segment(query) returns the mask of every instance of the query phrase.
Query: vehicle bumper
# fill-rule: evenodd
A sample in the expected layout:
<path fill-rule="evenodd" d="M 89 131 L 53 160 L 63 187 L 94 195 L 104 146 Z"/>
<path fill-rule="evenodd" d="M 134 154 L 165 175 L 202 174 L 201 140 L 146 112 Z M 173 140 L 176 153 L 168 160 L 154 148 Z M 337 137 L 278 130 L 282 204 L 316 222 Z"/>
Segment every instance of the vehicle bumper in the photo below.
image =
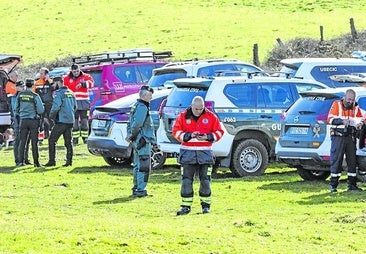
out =
<path fill-rule="evenodd" d="M 101 139 L 100 138 L 96 139 L 89 137 L 87 140 L 87 144 L 88 150 L 91 154 L 104 157 L 111 157 L 126 158 L 130 158 L 132 153 L 132 146 L 130 145 L 127 146 L 123 145 L 117 145 L 113 140 Z"/>

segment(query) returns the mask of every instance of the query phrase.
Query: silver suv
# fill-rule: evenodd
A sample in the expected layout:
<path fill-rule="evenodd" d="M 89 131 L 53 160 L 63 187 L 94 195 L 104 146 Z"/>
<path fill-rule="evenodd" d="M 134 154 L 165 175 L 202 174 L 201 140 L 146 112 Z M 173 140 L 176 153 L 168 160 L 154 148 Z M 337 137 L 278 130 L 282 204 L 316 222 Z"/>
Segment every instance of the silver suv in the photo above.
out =
<path fill-rule="evenodd" d="M 274 148 L 280 129 L 280 115 L 294 102 L 299 98 L 299 91 L 310 90 L 327 87 L 323 84 L 313 81 L 275 77 L 258 77 L 249 75 L 248 77 L 238 76 L 206 78 L 178 79 L 174 81 L 175 86 L 167 98 L 166 103 L 162 105 L 160 123 L 157 133 L 157 140 L 161 151 L 178 155 L 180 146 L 172 134 L 172 127 L 178 114 L 190 105 L 193 97 L 198 95 L 205 98 L 206 106 L 218 115 L 225 133 L 221 140 L 213 145 L 213 149 L 217 163 L 224 167 L 229 167 L 236 176 L 259 175 L 263 174 L 270 160 L 275 158 Z"/>

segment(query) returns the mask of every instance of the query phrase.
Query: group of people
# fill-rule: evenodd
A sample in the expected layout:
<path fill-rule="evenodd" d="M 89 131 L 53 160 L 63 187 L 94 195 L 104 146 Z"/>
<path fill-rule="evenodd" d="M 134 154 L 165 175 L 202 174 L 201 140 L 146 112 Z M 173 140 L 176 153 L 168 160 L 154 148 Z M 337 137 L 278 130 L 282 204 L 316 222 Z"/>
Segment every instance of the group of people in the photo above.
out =
<path fill-rule="evenodd" d="M 224 132 L 216 115 L 206 108 L 202 97 L 196 96 L 189 107 L 178 115 L 172 130 L 173 135 L 181 144 L 178 160 L 181 166 L 181 208 L 176 212 L 177 216 L 189 214 L 193 203 L 194 192 L 193 187 L 194 177 L 197 173 L 200 181 L 199 192 L 200 202 L 203 214 L 209 213 L 211 204 L 211 177 L 212 167 L 215 163 L 211 145 L 222 138 Z M 357 186 L 356 163 L 357 132 L 363 128 L 366 117 L 355 101 L 356 95 L 354 89 L 347 89 L 344 98 L 333 103 L 328 115 L 328 123 L 332 125 L 331 130 L 331 164 L 330 168 L 331 174 L 329 184 L 331 193 L 336 192 L 342 170 L 343 159 L 346 155 L 348 183 L 348 191 L 363 191 Z M 140 97 L 132 108 L 128 125 L 126 141 L 132 142 L 134 153 L 134 173 L 132 193 L 132 197 L 143 197 L 148 196 L 146 188 L 150 172 L 150 148 L 156 141 L 154 135 L 152 122 L 149 113 L 149 103 L 152 97 L 153 90 L 147 86 L 143 86 L 140 91 Z"/>
<path fill-rule="evenodd" d="M 65 166 L 72 166 L 73 148 L 72 140 L 77 145 L 79 135 L 85 141 L 89 130 L 87 115 L 89 108 L 89 102 L 88 89 L 93 86 L 93 80 L 91 76 L 82 72 L 77 64 L 72 64 L 70 73 L 63 78 L 59 77 L 52 80 L 48 77 L 48 71 L 45 67 L 40 70 L 40 78 L 36 81 L 29 79 L 25 81 L 16 81 L 16 94 L 10 98 L 14 117 L 15 138 L 14 153 L 16 165 L 21 166 L 26 163 L 26 154 L 27 140 L 31 141 L 33 160 L 34 166 L 39 167 L 38 152 L 38 133 L 42 116 L 48 119 L 42 122 L 50 129 L 49 142 L 49 160 L 44 166 L 55 166 L 55 152 L 56 143 L 61 135 L 63 135 L 67 152 Z M 193 187 L 194 175 L 198 174 L 200 182 L 199 194 L 202 213 L 209 213 L 211 204 L 211 173 L 215 160 L 211 145 L 222 138 L 224 131 L 217 116 L 205 107 L 204 98 L 196 96 L 189 107 L 178 115 L 172 130 L 174 136 L 181 144 L 178 160 L 181 166 L 181 207 L 177 212 L 177 216 L 189 214 L 193 203 L 194 192 Z M 336 192 L 341 174 L 344 155 L 347 163 L 348 191 L 362 191 L 357 185 L 356 170 L 356 134 L 364 124 L 366 117 L 355 101 L 356 95 L 354 90 L 348 88 L 343 99 L 333 103 L 328 115 L 328 123 L 332 125 L 331 130 L 331 164 L 330 168 L 331 176 L 329 183 L 331 193 Z M 147 86 L 142 86 L 139 92 L 139 98 L 131 109 L 130 116 L 127 126 L 127 134 L 126 141 L 131 142 L 133 149 L 133 178 L 132 197 L 147 197 L 147 185 L 151 170 L 151 146 L 157 144 L 152 120 L 149 113 L 150 105 L 154 90 Z M 49 91 L 56 92 L 49 97 Z"/>
<path fill-rule="evenodd" d="M 28 147 L 30 142 L 32 147 L 33 165 L 36 167 L 41 167 L 38 150 L 39 133 L 44 131 L 44 137 L 48 139 L 49 153 L 49 160 L 44 166 L 56 166 L 56 144 L 61 135 L 63 135 L 66 152 L 66 162 L 63 166 L 72 166 L 73 144 L 77 144 L 80 136 L 86 142 L 89 130 L 88 122 L 89 100 L 88 89 L 92 88 L 94 84 L 93 78 L 88 74 L 82 72 L 77 64 L 73 64 L 69 73 L 64 77 L 58 77 L 50 78 L 48 69 L 43 66 L 40 70 L 36 80 L 27 78 L 24 82 L 14 77 L 8 81 L 13 83 L 13 89 L 7 88 L 14 131 L 14 157 L 16 166 L 22 166 L 27 164 L 31 164 L 28 158 Z"/>

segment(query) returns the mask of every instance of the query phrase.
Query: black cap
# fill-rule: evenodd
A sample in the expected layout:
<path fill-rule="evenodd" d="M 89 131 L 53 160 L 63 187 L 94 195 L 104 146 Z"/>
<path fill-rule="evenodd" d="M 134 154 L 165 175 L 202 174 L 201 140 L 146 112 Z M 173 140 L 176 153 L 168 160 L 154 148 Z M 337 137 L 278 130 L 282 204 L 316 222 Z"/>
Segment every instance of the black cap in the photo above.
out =
<path fill-rule="evenodd" d="M 16 87 L 23 86 L 24 86 L 24 82 L 22 81 L 17 81 L 16 83 Z"/>
<path fill-rule="evenodd" d="M 150 87 L 146 85 L 145 85 L 143 86 L 142 86 L 140 90 L 144 90 L 148 91 L 152 93 L 154 93 L 154 92 L 153 88 Z"/>
<path fill-rule="evenodd" d="M 35 79 L 26 79 L 25 83 L 26 87 L 30 88 L 31 87 L 33 86 L 35 81 L 33 80 Z"/>
<path fill-rule="evenodd" d="M 79 65 L 74 63 L 71 65 L 71 70 L 75 70 L 79 69 Z"/>

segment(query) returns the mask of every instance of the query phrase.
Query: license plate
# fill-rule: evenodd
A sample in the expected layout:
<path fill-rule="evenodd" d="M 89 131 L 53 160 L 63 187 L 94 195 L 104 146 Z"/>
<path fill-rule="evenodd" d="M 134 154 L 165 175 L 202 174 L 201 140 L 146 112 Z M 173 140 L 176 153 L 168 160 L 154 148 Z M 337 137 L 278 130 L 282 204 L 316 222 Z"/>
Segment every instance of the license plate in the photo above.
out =
<path fill-rule="evenodd" d="M 307 127 L 292 127 L 290 130 L 290 134 L 299 135 L 304 135 L 308 134 L 308 132 L 309 128 Z"/>
<path fill-rule="evenodd" d="M 97 125 L 97 127 L 102 128 L 104 128 L 105 127 L 107 122 L 104 120 L 98 120 Z"/>

